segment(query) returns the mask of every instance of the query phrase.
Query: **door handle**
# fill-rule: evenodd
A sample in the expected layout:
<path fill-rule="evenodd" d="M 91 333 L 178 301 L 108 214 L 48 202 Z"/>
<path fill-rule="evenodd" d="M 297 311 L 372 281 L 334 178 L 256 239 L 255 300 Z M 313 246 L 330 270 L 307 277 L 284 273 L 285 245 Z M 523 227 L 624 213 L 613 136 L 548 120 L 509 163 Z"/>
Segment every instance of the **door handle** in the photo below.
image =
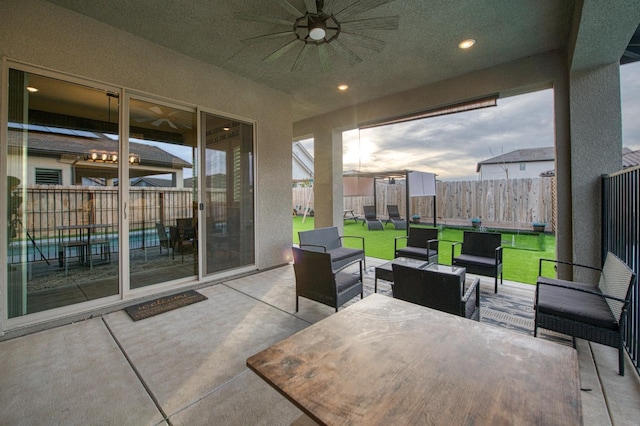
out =
<path fill-rule="evenodd" d="M 127 204 L 125 201 L 123 208 L 124 219 L 126 220 L 127 218 Z"/>

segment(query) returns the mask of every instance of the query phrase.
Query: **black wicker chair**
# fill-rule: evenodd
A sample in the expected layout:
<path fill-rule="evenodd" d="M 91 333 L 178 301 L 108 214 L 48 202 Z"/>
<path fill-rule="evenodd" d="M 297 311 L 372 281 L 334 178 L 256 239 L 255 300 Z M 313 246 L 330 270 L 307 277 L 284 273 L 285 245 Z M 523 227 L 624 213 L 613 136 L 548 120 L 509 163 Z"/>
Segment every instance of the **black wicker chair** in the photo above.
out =
<path fill-rule="evenodd" d="M 299 232 L 299 247 L 309 250 L 330 253 L 334 270 L 340 270 L 356 262 L 360 261 L 364 262 L 366 268 L 364 241 L 364 237 L 350 236 L 339 236 L 337 227 L 326 227 L 312 230 Z M 343 247 L 342 241 L 347 238 L 359 240 L 362 248 L 353 248 Z"/>
<path fill-rule="evenodd" d="M 438 263 L 438 230 L 433 228 L 409 227 L 408 236 L 403 236 L 395 237 L 394 242 L 394 251 L 395 257 L 405 257 L 428 261 L 430 263 Z M 406 247 L 399 247 L 399 242 L 406 239 Z"/>
<path fill-rule="evenodd" d="M 360 270 L 358 275 L 346 272 L 335 272 L 332 267 L 331 257 L 329 253 L 316 252 L 293 247 L 292 249 L 294 260 L 294 270 L 296 282 L 296 313 L 299 309 L 299 297 L 304 297 L 335 308 L 336 313 L 340 306 L 359 294 L 363 298 L 362 261 L 360 261 Z"/>
<path fill-rule="evenodd" d="M 633 271 L 614 254 L 608 253 L 602 269 L 579 264 L 547 259 L 540 259 L 539 272 L 536 288 L 534 336 L 536 336 L 539 327 L 572 336 L 574 347 L 576 337 L 617 348 L 619 352 L 619 375 L 624 376 L 624 352 L 623 341 L 625 330 L 627 311 L 636 277 Z M 599 281 L 597 285 L 545 277 L 541 276 L 543 262 L 552 262 L 600 271 Z"/>
<path fill-rule="evenodd" d="M 480 293 L 479 278 L 475 278 L 466 289 L 465 274 L 457 275 L 450 274 L 402 265 L 393 264 L 394 283 L 392 289 L 394 298 L 417 304 L 445 312 L 479 321 L 480 317 Z"/>
<path fill-rule="evenodd" d="M 465 231 L 463 235 L 463 243 L 457 242 L 452 245 L 451 252 L 451 264 L 457 266 L 465 267 L 468 273 L 495 277 L 495 287 L 494 292 L 497 293 L 498 287 L 498 275 L 500 278 L 500 284 L 503 284 L 502 268 L 502 257 L 501 234 L 497 233 Z M 457 257 L 455 254 L 455 249 L 457 245 L 461 245 L 461 253 Z"/>

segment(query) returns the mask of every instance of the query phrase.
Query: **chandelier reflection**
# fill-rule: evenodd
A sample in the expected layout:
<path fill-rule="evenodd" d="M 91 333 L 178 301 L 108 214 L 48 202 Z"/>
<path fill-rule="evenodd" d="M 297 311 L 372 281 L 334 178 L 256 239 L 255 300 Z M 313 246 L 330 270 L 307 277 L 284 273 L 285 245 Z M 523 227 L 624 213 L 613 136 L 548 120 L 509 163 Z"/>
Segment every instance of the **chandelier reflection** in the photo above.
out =
<path fill-rule="evenodd" d="M 104 163 L 117 164 L 119 160 L 118 152 L 93 151 L 85 154 L 85 160 L 88 161 L 100 163 Z M 140 156 L 137 154 L 130 153 L 128 159 L 129 164 L 134 165 L 140 163 Z"/>

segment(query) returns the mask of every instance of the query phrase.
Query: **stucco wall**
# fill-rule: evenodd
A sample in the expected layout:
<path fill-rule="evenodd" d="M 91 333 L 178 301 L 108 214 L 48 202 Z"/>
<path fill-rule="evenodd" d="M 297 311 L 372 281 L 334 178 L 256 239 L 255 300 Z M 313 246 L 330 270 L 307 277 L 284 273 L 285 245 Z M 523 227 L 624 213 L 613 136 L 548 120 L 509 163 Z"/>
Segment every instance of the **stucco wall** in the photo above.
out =
<path fill-rule="evenodd" d="M 265 268 L 284 263 L 291 244 L 291 224 L 289 207 L 291 203 L 291 101 L 288 95 L 262 86 L 205 63 L 190 58 L 84 16 L 39 0 L 2 0 L 0 11 L 0 55 L 10 59 L 142 92 L 239 118 L 256 122 L 256 195 L 256 231 L 258 268 Z"/>

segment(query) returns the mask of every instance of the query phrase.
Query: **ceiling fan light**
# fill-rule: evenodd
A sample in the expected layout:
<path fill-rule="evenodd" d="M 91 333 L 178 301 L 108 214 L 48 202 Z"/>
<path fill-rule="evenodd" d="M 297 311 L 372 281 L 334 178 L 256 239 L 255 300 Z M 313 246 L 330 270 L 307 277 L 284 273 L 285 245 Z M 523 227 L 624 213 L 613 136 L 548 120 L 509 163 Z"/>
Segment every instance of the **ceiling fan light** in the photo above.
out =
<path fill-rule="evenodd" d="M 323 22 L 319 20 L 319 21 L 312 22 L 309 19 L 309 36 L 312 40 L 317 41 L 324 39 L 326 35 L 326 30 Z"/>

